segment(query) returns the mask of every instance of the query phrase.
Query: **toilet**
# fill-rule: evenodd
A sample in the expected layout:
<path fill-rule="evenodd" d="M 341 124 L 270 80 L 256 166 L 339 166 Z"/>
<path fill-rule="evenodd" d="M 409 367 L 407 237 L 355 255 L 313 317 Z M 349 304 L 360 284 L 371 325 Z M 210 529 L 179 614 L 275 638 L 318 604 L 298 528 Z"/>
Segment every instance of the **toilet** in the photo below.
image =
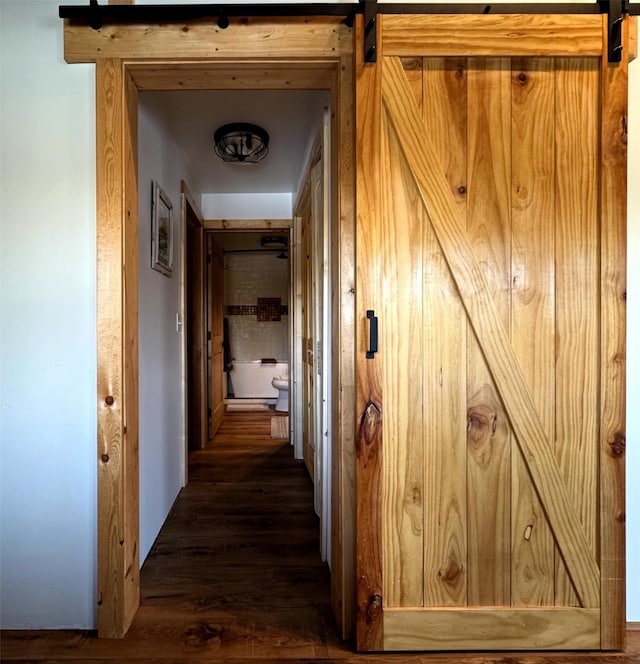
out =
<path fill-rule="evenodd" d="M 278 390 L 278 397 L 275 406 L 275 410 L 279 412 L 288 412 L 289 375 L 282 375 L 280 376 L 275 376 L 272 381 L 272 386 Z"/>

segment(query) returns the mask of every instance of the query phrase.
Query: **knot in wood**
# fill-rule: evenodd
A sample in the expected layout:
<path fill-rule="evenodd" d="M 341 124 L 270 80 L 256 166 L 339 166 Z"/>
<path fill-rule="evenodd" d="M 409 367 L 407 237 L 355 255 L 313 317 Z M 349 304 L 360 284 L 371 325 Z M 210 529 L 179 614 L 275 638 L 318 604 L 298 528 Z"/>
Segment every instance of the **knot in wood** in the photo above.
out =
<path fill-rule="evenodd" d="M 527 84 L 526 83 L 528 78 L 525 72 L 520 72 L 517 78 L 521 85 Z"/>
<path fill-rule="evenodd" d="M 106 397 L 105 400 L 106 405 L 111 406 L 114 404 L 115 400 L 113 396 L 110 395 Z"/>
<path fill-rule="evenodd" d="M 467 426 L 467 431 L 469 435 L 469 442 L 474 443 L 482 443 L 488 437 L 496 431 L 496 417 L 491 408 L 481 405 L 468 409 Z"/>
<path fill-rule="evenodd" d="M 493 451 L 494 441 L 496 440 L 498 427 L 497 415 L 492 406 L 488 404 L 479 403 L 469 408 L 467 414 L 467 442 L 470 454 L 476 463 L 482 467 L 486 467 L 491 461 Z"/>
<path fill-rule="evenodd" d="M 192 646 L 200 646 L 206 644 L 211 647 L 212 644 L 220 645 L 222 641 L 223 631 L 222 626 L 209 623 L 202 622 L 187 630 L 185 640 L 188 645 Z"/>
<path fill-rule="evenodd" d="M 463 573 L 463 568 L 456 559 L 452 557 L 448 563 L 447 568 L 438 572 L 438 578 L 443 582 L 449 585 L 456 585 Z"/>
<path fill-rule="evenodd" d="M 101 457 L 102 462 L 107 463 L 109 460 L 109 455 L 105 453 L 106 454 L 102 454 Z"/>
<path fill-rule="evenodd" d="M 358 438 L 360 443 L 363 442 L 370 446 L 376 439 L 380 430 L 381 418 L 381 411 L 373 402 L 369 402 L 363 413 L 360 421 L 359 434 Z"/>
<path fill-rule="evenodd" d="M 379 615 L 382 610 L 382 599 L 381 595 L 377 594 L 372 594 L 369 598 L 367 605 L 367 609 L 365 621 L 369 625 L 373 623 L 378 619 Z"/>
<path fill-rule="evenodd" d="M 614 440 L 609 443 L 611 450 L 612 456 L 617 457 L 621 456 L 625 453 L 626 445 L 626 439 L 624 434 L 618 431 L 614 436 Z"/>

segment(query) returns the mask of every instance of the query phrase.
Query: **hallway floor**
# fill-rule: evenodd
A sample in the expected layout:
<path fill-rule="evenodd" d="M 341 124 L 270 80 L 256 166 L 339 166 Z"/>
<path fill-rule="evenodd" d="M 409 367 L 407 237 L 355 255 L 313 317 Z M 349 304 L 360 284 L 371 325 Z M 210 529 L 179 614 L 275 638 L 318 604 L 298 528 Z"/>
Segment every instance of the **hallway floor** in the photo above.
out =
<path fill-rule="evenodd" d="M 270 412 L 227 414 L 212 446 L 190 455 L 190 484 L 181 492 L 149 556 L 141 573 L 141 606 L 127 636 L 121 640 L 103 640 L 82 631 L 3 632 L 0 653 L 2 662 L 23 661 L 55 664 L 72 661 L 93 664 L 148 662 L 176 663 L 260 661 L 264 664 L 286 661 L 435 663 L 480 664 L 570 664 L 640 664 L 640 630 L 630 630 L 627 653 L 489 654 L 439 654 L 357 655 L 338 637 L 333 623 L 329 593 L 329 575 L 318 554 L 318 521 L 313 512 L 312 486 L 302 462 L 293 460 L 291 447 L 286 440 L 270 438 Z"/>

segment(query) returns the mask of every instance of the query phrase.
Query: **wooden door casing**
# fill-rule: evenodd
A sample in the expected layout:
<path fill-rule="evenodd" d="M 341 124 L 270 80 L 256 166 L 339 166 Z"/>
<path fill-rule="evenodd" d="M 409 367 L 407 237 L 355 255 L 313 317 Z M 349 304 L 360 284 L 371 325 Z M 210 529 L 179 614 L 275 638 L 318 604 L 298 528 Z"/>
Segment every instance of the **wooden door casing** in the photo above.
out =
<path fill-rule="evenodd" d="M 207 278 L 208 300 L 208 409 L 209 420 L 208 439 L 212 440 L 222 421 L 224 413 L 224 378 L 223 355 L 224 280 L 224 260 L 223 251 L 211 232 L 208 236 Z"/>
<path fill-rule="evenodd" d="M 326 258 L 324 254 L 324 234 L 325 230 L 324 217 L 325 213 L 324 188 L 325 187 L 323 165 L 325 157 L 324 155 L 311 167 L 310 172 L 311 226 L 309 230 L 310 240 L 311 291 L 312 345 L 312 354 L 314 358 L 313 375 L 313 391 L 312 408 L 313 412 L 314 498 L 315 512 L 320 516 L 322 509 L 322 492 L 324 485 L 325 470 L 323 466 L 325 459 L 324 449 L 327 442 L 325 436 L 325 387 L 327 378 L 323 373 L 325 340 L 324 335 L 324 268 Z"/>
<path fill-rule="evenodd" d="M 134 242 L 130 242 L 129 220 L 135 218 L 137 190 L 137 166 L 135 156 L 135 134 L 123 117 L 136 118 L 136 90 L 187 90 L 300 89 L 329 90 L 332 101 L 332 235 L 338 243 L 331 266 L 334 279 L 332 335 L 336 361 L 331 370 L 334 389 L 332 553 L 332 603 L 341 632 L 346 639 L 352 634 L 354 609 L 352 590 L 355 584 L 355 452 L 353 442 L 355 403 L 355 214 L 353 128 L 353 31 L 338 17 L 241 17 L 229 19 L 232 30 L 221 32 L 214 22 L 198 19 L 177 22 L 105 24 L 98 32 L 82 21 L 64 21 L 64 57 L 67 63 L 96 63 L 97 248 L 105 281 L 99 284 L 98 324 L 98 430 L 108 434 L 101 438 L 99 450 L 98 499 L 99 522 L 105 527 L 98 526 L 99 636 L 122 637 L 140 600 L 136 565 L 129 553 L 137 551 L 136 519 L 138 514 L 137 475 L 137 363 L 128 361 L 137 351 L 137 325 L 130 325 L 127 318 L 137 302 L 137 265 Z M 115 397 L 113 406 L 103 407 L 105 395 Z M 103 441 L 108 439 L 110 464 L 106 462 Z"/>
<path fill-rule="evenodd" d="M 96 279 L 97 299 L 97 414 L 98 504 L 107 506 L 98 512 L 97 537 L 102 544 L 101 555 L 110 565 L 97 565 L 98 597 L 97 625 L 100 633 L 109 636 L 121 636 L 139 608 L 139 478 L 138 327 L 138 227 L 137 223 L 138 183 L 135 168 L 138 157 L 138 91 L 131 77 L 117 59 L 107 58 L 96 63 L 96 199 L 98 223 L 96 239 L 98 247 Z M 134 267 L 125 271 L 124 265 Z"/>
<path fill-rule="evenodd" d="M 600 274 L 620 287 L 625 265 L 603 265 L 600 247 L 608 232 L 600 202 L 602 173 L 601 92 L 611 74 L 596 57 L 426 57 L 424 43 L 415 57 L 389 57 L 384 49 L 385 30 L 397 17 L 385 16 L 376 68 L 358 68 L 358 143 L 367 148 L 369 165 L 358 155 L 359 178 L 358 241 L 360 309 L 374 308 L 380 317 L 380 354 L 359 371 L 361 419 L 358 452 L 358 640 L 360 649 L 551 649 L 612 647 L 613 621 L 620 612 L 602 577 L 602 457 L 608 449 L 601 435 L 602 381 L 601 348 L 616 338 L 616 354 L 606 360 L 619 365 L 623 308 L 610 302 L 623 294 L 604 291 Z M 617 531 L 615 556 L 622 557 L 618 502 L 605 527 Z M 617 427 L 621 427 L 621 384 L 615 378 Z M 613 490 L 619 501 L 624 489 L 618 481 Z M 614 168 L 625 167 L 623 152 Z M 601 310 L 615 311 L 605 321 Z"/>
<path fill-rule="evenodd" d="M 303 426 L 302 430 L 303 450 L 303 459 L 311 478 L 315 482 L 315 442 L 316 430 L 315 407 L 315 387 L 314 318 L 314 289 L 312 265 L 312 218 L 310 188 L 301 207 L 301 249 L 304 263 L 301 276 L 302 281 L 303 369 L 303 386 L 302 390 L 303 412 Z"/>
<path fill-rule="evenodd" d="M 195 210 L 187 204 L 186 229 L 186 295 L 185 318 L 187 376 L 186 386 L 187 406 L 186 412 L 187 420 L 188 450 L 202 449 L 205 445 L 208 437 L 207 397 L 206 393 L 207 361 L 205 282 L 206 267 L 205 262 L 206 247 L 203 228 Z"/>

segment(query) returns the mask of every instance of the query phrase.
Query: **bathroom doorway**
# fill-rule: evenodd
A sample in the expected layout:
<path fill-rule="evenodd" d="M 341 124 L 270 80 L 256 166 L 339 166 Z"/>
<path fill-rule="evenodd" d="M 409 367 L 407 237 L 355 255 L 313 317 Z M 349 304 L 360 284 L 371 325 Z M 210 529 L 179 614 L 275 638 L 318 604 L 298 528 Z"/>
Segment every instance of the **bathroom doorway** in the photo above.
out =
<path fill-rule="evenodd" d="M 222 346 L 224 359 L 219 368 L 211 366 L 212 378 L 223 386 L 224 407 L 226 411 L 253 411 L 274 409 L 278 400 L 279 392 L 272 382 L 279 377 L 289 375 L 290 355 L 290 328 L 291 282 L 289 264 L 291 255 L 290 238 L 291 220 L 254 221 L 255 230 L 227 230 L 207 232 L 210 244 L 218 248 L 223 261 L 219 279 L 208 279 L 208 287 L 222 298 L 223 328 Z M 289 403 L 283 399 L 281 404 L 282 412 L 289 412 Z M 221 223 L 209 220 L 208 225 Z"/>

